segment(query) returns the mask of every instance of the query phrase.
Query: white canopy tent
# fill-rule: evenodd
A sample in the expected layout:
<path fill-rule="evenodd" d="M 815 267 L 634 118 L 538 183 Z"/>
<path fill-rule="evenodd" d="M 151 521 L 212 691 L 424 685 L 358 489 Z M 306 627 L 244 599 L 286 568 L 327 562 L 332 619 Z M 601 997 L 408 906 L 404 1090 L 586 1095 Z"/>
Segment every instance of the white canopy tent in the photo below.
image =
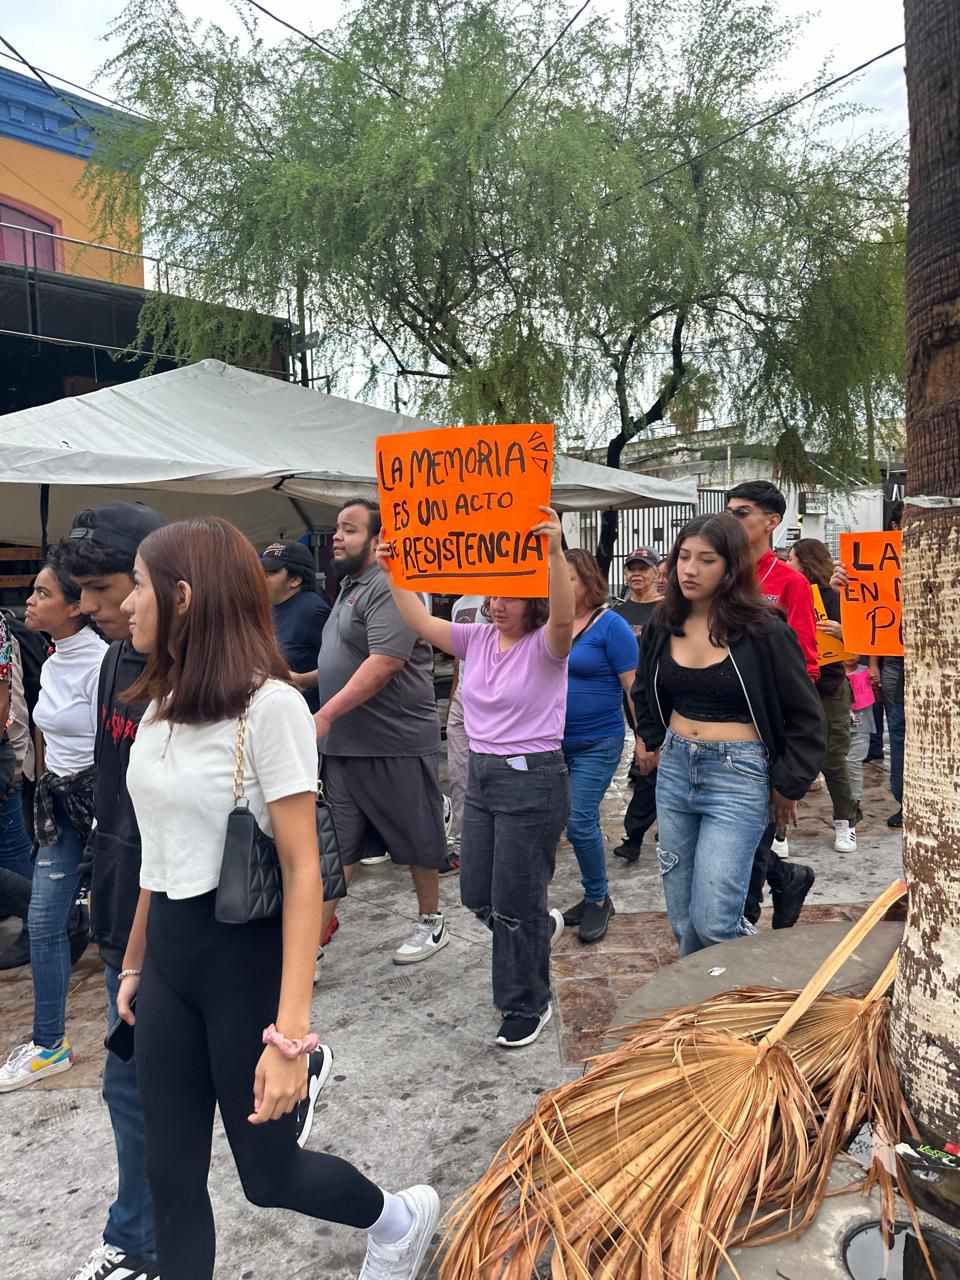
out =
<path fill-rule="evenodd" d="M 148 502 L 172 519 L 203 513 L 221 515 L 237 523 L 257 544 L 331 526 L 340 503 L 350 496 L 375 497 L 374 440 L 379 435 L 436 425 L 208 360 L 193 365 L 3 416 L 0 420 L 0 542 L 28 545 L 41 542 L 41 492 L 44 496 L 49 541 L 67 533 L 73 513 L 85 507 L 123 498 Z M 556 462 L 552 501 L 561 512 L 696 503 L 695 485 L 624 472 L 561 456 Z"/>

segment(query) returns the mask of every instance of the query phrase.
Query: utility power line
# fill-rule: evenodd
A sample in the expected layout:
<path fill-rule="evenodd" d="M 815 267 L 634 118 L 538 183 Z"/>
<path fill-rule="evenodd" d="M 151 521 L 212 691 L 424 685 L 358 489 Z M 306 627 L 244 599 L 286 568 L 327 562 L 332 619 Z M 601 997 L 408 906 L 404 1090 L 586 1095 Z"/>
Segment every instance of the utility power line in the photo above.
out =
<path fill-rule="evenodd" d="M 761 126 L 848 79 L 906 46 L 901 42 L 850 70 L 813 89 L 799 98 L 781 106 L 712 144 L 691 158 L 681 161 L 641 184 L 641 189 L 653 185 L 696 162 Z"/>
<path fill-rule="evenodd" d="M 64 77 L 43 68 L 34 68 L 23 56 L 18 54 L 16 58 L 11 54 L 0 51 L 0 56 L 12 62 L 17 61 L 26 66 L 36 75 L 40 73 L 48 79 L 57 81 L 116 108 L 124 113 L 137 116 L 151 123 L 158 123 L 137 109 L 122 103 L 100 92 L 89 87 L 72 81 Z"/>
<path fill-rule="evenodd" d="M 590 0 L 585 1 L 564 26 L 559 34 L 517 85 L 495 114 L 494 120 L 498 119 L 532 77 L 580 16 L 589 5 Z"/>

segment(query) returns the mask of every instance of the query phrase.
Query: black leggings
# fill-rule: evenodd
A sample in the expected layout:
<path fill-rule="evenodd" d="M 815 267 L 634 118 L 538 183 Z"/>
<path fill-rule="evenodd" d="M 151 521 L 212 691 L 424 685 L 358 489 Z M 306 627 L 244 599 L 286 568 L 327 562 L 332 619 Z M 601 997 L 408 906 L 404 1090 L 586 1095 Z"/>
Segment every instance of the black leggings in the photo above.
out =
<path fill-rule="evenodd" d="M 146 959 L 137 1003 L 136 1060 L 146 1126 L 148 1176 L 155 1209 L 158 1268 L 163 1276 L 178 1280 L 211 1280 L 214 1271 L 215 1227 L 207 1189 L 215 1104 L 218 1104 L 246 1198 L 257 1206 L 282 1208 L 360 1228 L 369 1228 L 384 1210 L 382 1191 L 346 1161 L 330 1155 L 302 1150 L 297 1146 L 294 1113 L 262 1125 L 250 1125 L 255 1068 L 263 1050 L 262 1030 L 276 1019 L 282 956 L 280 919 L 239 926 L 221 925 L 214 920 L 214 892 L 195 898 L 175 901 L 154 893 L 148 918 Z"/>

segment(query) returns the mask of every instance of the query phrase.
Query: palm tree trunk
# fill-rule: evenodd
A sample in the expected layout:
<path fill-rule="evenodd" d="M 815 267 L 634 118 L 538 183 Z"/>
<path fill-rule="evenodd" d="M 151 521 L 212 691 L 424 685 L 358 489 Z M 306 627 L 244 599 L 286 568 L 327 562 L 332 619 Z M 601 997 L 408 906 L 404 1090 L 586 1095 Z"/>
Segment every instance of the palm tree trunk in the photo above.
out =
<path fill-rule="evenodd" d="M 956 1141 L 960 1127 L 960 506 L 911 506 L 908 496 L 904 536 L 904 610 L 907 730 L 904 787 L 904 868 L 911 893 L 895 997 L 894 1046 L 905 1091 L 916 1116 L 928 1133 Z M 953 498 L 960 494 L 960 7 L 955 0 L 906 0 L 907 77 L 911 128 L 910 199 L 907 266 L 908 336 L 907 423 L 908 494 Z"/>

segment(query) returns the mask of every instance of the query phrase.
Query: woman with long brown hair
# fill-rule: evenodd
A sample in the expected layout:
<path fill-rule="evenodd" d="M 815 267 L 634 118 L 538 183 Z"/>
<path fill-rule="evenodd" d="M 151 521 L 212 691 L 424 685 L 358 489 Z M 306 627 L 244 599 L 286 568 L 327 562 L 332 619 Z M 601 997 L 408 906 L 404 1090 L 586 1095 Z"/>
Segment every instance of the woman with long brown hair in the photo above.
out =
<path fill-rule="evenodd" d="M 658 858 L 671 925 L 683 956 L 752 930 L 742 917 L 756 846 L 771 817 L 779 826 L 796 821 L 796 805 L 820 770 L 825 743 L 823 715 L 794 632 L 758 595 L 748 539 L 735 517 L 725 514 L 695 517 L 680 532 L 669 559 L 666 595 L 643 631 L 634 697 L 639 737 L 646 748 L 636 756 L 642 771 L 657 767 Z"/>
<path fill-rule="evenodd" d="M 605 844 L 599 816 L 600 807 L 622 754 L 625 735 L 623 697 L 634 683 L 638 654 L 637 641 L 627 621 L 607 608 L 609 588 L 595 557 L 582 548 L 565 551 L 575 603 L 573 641 L 568 664 L 568 685 L 562 750 L 570 774 L 571 808 L 566 832 L 578 862 L 583 890 L 582 900 L 563 913 L 564 924 L 577 927 L 580 942 L 590 943 L 602 939 L 615 910 L 608 892 Z"/>
<path fill-rule="evenodd" d="M 202 517 L 159 528 L 145 539 L 135 560 L 134 590 L 123 605 L 130 618 L 132 644 L 148 661 L 127 699 L 150 699 L 131 752 L 127 779 L 142 838 L 141 895 L 120 978 L 118 1011 L 136 1029 L 138 1074 L 146 1125 L 148 1174 L 155 1212 L 159 1273 L 177 1280 L 212 1280 L 216 1236 L 207 1188 L 214 1106 L 218 1105 L 246 1196 L 255 1205 L 282 1207 L 369 1231 L 363 1274 L 389 1280 L 414 1280 L 439 1217 L 439 1199 L 431 1187 L 413 1187 L 396 1195 L 383 1191 L 345 1160 L 297 1147 L 294 1108 L 307 1089 L 307 1056 L 318 1040 L 310 1030 L 310 1010 L 323 900 L 316 827 L 317 754 L 314 721 L 275 644 L 263 572 L 251 543 L 227 521 Z M 281 914 L 243 924 L 218 923 L 215 908 L 228 820 L 239 790 L 262 832 L 275 841 L 284 887 Z"/>
<path fill-rule="evenodd" d="M 833 806 L 834 848 L 837 852 L 853 852 L 857 849 L 856 829 L 859 805 L 853 794 L 847 761 L 850 746 L 852 694 L 842 661 L 821 664 L 817 690 L 821 699 L 827 726 L 827 746 L 822 771 Z M 834 572 L 834 563 L 825 544 L 813 538 L 801 538 L 790 547 L 788 563 L 820 590 L 827 619 L 818 623 L 818 631 L 842 641 L 839 593 L 829 585 Z"/>

